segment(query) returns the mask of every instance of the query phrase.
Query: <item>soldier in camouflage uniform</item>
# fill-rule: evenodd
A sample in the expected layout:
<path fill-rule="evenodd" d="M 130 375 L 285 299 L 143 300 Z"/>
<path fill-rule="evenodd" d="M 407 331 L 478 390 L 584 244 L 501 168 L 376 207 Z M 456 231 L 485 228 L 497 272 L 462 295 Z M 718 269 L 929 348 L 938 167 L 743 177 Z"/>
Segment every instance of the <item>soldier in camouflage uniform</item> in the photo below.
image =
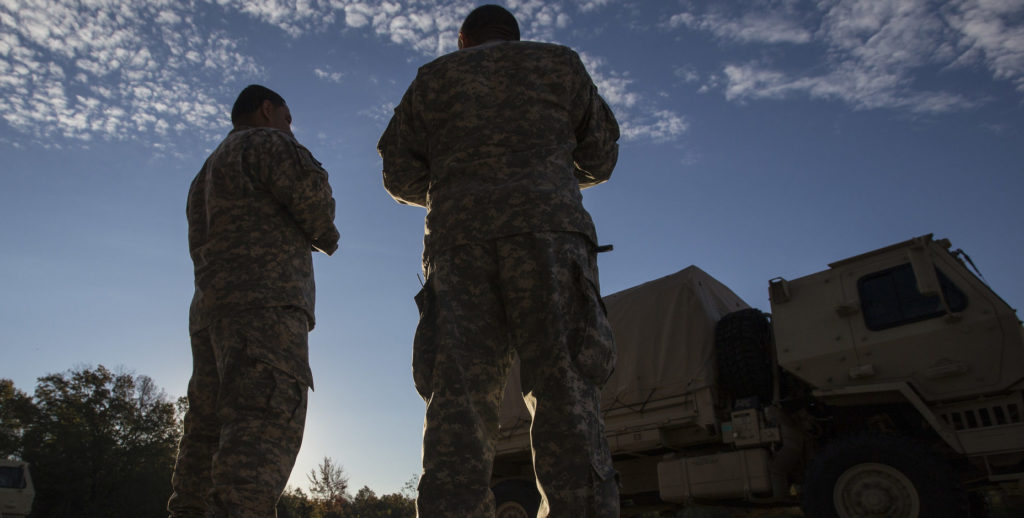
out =
<path fill-rule="evenodd" d="M 326 172 L 308 150 L 297 142 L 290 130 L 291 114 L 282 97 L 263 86 L 251 85 L 242 91 L 232 108 L 233 129 L 210 156 L 193 181 L 188 196 L 189 247 L 195 270 L 195 293 L 189 313 L 194 370 L 188 388 L 189 406 L 172 479 L 173 493 L 168 504 L 171 518 L 214 517 L 272 518 L 300 447 L 306 414 L 307 390 L 314 386 L 308 360 L 308 333 L 314 326 L 314 284 L 311 250 L 331 254 L 338 248 L 339 233 L 334 224 L 335 204 Z"/>
<path fill-rule="evenodd" d="M 500 403 L 514 354 L 518 352 L 524 397 L 533 419 L 531 433 L 535 472 L 542 499 L 538 517 L 618 517 L 618 490 L 599 407 L 599 391 L 615 366 L 614 342 L 599 294 L 595 228 L 582 203 L 580 189 L 607 181 L 617 160 L 618 126 L 575 51 L 559 45 L 520 41 L 516 18 L 500 6 L 480 6 L 467 17 L 459 33 L 459 50 L 421 67 L 379 142 L 385 188 L 398 202 L 427 208 L 424 248 L 425 287 L 416 297 L 421 312 L 412 354 L 415 386 L 427 403 L 417 510 L 420 518 L 493 517 L 496 507 L 489 487 Z"/>

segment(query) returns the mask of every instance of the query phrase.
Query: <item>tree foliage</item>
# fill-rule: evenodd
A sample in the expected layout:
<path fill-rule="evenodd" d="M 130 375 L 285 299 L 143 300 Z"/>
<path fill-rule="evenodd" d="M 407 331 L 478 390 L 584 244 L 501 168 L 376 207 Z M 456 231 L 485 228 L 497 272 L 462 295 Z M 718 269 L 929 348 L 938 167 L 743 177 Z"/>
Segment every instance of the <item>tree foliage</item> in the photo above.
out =
<path fill-rule="evenodd" d="M 34 413 L 34 408 L 31 398 L 24 392 L 15 387 L 12 380 L 6 379 L 0 379 L 0 458 L 9 457 L 20 457 L 22 453 L 22 436 L 27 425 L 31 420 Z"/>
<path fill-rule="evenodd" d="M 100 365 L 95 369 L 84 368 L 40 377 L 33 398 L 22 397 L 9 380 L 0 381 L 0 414 L 4 439 L 17 437 L 15 453 L 31 464 L 36 493 L 32 516 L 69 517 L 164 517 L 180 426 L 175 406 L 149 377 L 117 374 Z M 9 421 L 8 412 L 16 417 Z M 13 411 L 19 405 L 28 407 Z"/>
<path fill-rule="evenodd" d="M 415 518 L 415 477 L 405 484 L 401 492 L 379 496 L 367 486 L 362 487 L 353 498 L 347 494 L 348 480 L 342 469 L 329 458 L 325 457 L 323 462 L 308 475 L 311 496 L 308 496 L 299 489 L 291 488 L 285 492 L 278 504 L 278 518 Z"/>
<path fill-rule="evenodd" d="M 176 451 L 187 401 L 184 397 L 172 402 L 148 377 L 112 372 L 102 365 L 94 368 L 81 368 L 38 378 L 33 397 L 15 387 L 13 381 L 0 378 L 0 457 L 17 457 L 29 462 L 36 493 L 32 516 L 54 518 L 150 518 L 164 517 Z M 297 488 L 289 488 L 278 501 L 278 518 L 414 518 L 415 478 L 407 482 L 401 492 L 379 496 L 366 485 L 353 497 L 348 494 L 348 479 L 341 466 L 326 456 L 321 464 L 309 473 L 310 495 Z"/>
<path fill-rule="evenodd" d="M 347 492 L 348 486 L 348 477 L 344 475 L 343 468 L 328 457 L 324 457 L 323 461 L 307 475 L 311 495 L 325 506 L 331 513 L 339 513 L 349 499 Z"/>

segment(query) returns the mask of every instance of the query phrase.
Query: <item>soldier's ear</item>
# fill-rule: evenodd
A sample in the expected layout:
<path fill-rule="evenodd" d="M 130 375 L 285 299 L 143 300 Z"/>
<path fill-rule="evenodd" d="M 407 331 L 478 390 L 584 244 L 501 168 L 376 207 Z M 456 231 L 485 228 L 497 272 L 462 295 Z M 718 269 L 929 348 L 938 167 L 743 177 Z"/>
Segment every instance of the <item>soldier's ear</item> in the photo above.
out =
<path fill-rule="evenodd" d="M 261 122 L 268 122 L 272 120 L 272 117 L 275 107 L 269 99 L 265 99 L 261 104 L 258 111 L 258 117 Z"/>

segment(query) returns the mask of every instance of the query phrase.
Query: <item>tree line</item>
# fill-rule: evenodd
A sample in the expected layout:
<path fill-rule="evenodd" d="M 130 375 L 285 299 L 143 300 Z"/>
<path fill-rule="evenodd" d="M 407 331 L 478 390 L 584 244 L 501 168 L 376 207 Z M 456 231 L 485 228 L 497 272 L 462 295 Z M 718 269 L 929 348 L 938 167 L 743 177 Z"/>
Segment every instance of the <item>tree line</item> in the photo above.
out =
<path fill-rule="evenodd" d="M 114 372 L 101 365 L 95 368 L 80 368 L 38 378 L 33 396 L 17 388 L 11 379 L 0 378 L 0 458 L 19 459 L 29 463 L 36 494 L 31 517 L 124 518 L 167 517 L 166 504 L 187 399 L 172 400 L 147 376 Z M 310 483 L 308 496 L 302 489 L 289 487 L 278 504 L 278 518 L 401 518 L 414 516 L 415 479 L 408 482 L 402 492 L 378 496 L 365 485 L 351 497 L 343 468 L 328 457 L 307 476 Z"/>

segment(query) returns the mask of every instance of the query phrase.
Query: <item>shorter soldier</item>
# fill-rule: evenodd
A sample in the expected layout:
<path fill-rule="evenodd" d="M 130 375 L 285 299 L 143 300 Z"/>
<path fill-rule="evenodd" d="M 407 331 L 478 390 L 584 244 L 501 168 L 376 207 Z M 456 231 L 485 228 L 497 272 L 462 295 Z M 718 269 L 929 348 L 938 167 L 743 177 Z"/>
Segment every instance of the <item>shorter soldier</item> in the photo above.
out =
<path fill-rule="evenodd" d="M 193 371 L 188 390 L 189 407 L 172 479 L 173 492 L 168 504 L 171 518 L 272 518 L 300 448 L 306 415 L 307 391 L 313 384 L 308 358 L 307 333 L 314 327 L 314 284 L 311 249 L 331 255 L 338 247 L 339 233 L 334 224 L 335 204 L 326 172 L 308 150 L 297 142 L 290 130 L 291 113 L 280 95 L 262 86 L 250 85 L 239 94 L 231 113 L 233 129 L 209 157 L 193 181 L 188 196 L 187 210 L 189 246 L 195 273 L 195 292 L 190 310 Z"/>

